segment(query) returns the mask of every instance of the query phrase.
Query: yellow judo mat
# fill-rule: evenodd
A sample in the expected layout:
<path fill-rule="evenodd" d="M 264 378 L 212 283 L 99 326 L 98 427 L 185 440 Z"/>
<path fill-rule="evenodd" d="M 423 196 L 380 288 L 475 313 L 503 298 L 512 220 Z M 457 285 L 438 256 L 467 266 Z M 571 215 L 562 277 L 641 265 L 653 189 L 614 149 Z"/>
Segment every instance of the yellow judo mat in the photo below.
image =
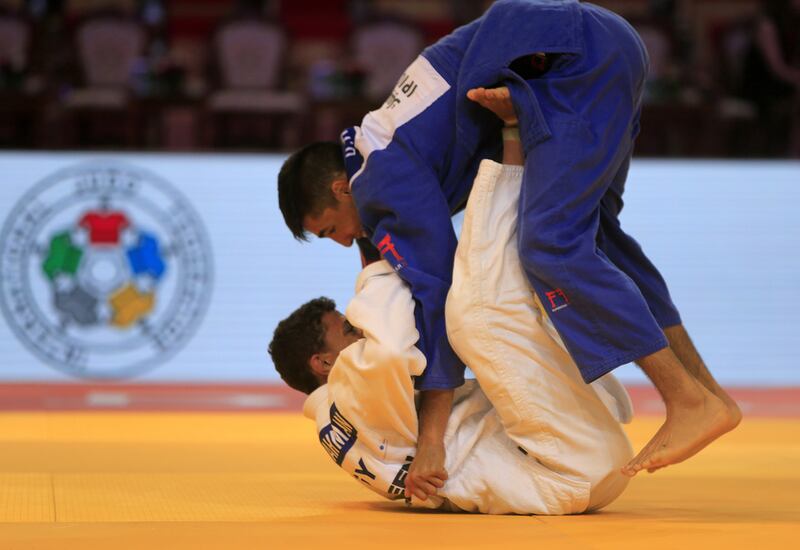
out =
<path fill-rule="evenodd" d="M 687 463 L 635 478 L 625 494 L 601 513 L 568 517 L 496 517 L 408 510 L 400 503 L 385 501 L 351 479 L 333 464 L 315 439 L 314 425 L 298 414 L 124 413 L 50 413 L 0 413 L 0 550 L 71 549 L 159 549 L 441 548 L 636 549 L 800 548 L 800 419 L 751 419 Z M 660 419 L 646 416 L 628 427 L 637 450 L 657 428 Z"/>

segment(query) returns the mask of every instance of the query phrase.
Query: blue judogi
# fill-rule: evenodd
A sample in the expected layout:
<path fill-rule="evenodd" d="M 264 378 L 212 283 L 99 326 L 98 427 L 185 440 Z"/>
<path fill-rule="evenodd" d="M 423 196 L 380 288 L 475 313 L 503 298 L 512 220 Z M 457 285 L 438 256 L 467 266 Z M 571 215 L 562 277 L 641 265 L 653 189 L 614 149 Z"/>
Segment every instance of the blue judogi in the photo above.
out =
<path fill-rule="evenodd" d="M 637 34 L 622 18 L 599 7 L 570 0 L 509 0 L 496 2 L 485 15 L 432 45 L 409 67 L 384 105 L 366 116 L 361 127 L 342 132 L 345 162 L 362 223 L 376 246 L 411 287 L 415 299 L 420 348 L 429 362 L 418 389 L 454 388 L 463 382 L 463 368 L 447 342 L 443 309 L 450 284 L 456 239 L 449 217 L 464 206 L 481 158 L 500 159 L 502 123 L 491 113 L 466 98 L 466 91 L 475 87 L 508 86 L 517 113 L 526 160 L 519 215 L 519 251 L 526 274 L 588 383 L 618 366 L 663 348 L 668 344 L 661 328 L 681 323 L 663 279 L 636 242 L 621 229 L 618 218 L 638 121 L 648 56 Z M 544 75 L 527 80 L 509 68 L 513 61 L 539 51 L 556 60 Z"/>

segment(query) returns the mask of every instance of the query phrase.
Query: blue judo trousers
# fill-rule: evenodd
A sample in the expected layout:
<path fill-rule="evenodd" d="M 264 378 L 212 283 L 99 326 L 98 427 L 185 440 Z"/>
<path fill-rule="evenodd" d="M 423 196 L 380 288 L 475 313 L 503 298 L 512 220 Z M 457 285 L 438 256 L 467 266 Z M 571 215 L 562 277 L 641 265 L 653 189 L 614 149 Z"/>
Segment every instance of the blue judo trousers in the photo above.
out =
<path fill-rule="evenodd" d="M 519 252 L 526 274 L 587 383 L 621 365 L 668 346 L 662 328 L 680 324 L 680 316 L 672 302 L 664 280 L 634 239 L 624 232 L 618 219 L 634 141 L 639 129 L 640 104 L 648 63 L 642 40 L 623 18 L 596 6 L 571 0 L 500 0 L 482 16 L 431 46 L 408 68 L 383 106 L 367 115 L 361 125 L 342 132 L 343 152 L 352 192 L 363 225 L 378 249 L 410 286 L 415 299 L 419 346 L 428 362 L 424 375 L 416 380 L 419 390 L 452 388 L 462 384 L 464 368 L 447 342 L 444 306 L 451 279 L 456 240 L 450 217 L 465 205 L 480 159 L 498 159 L 502 150 L 500 123 L 495 116 L 466 98 L 466 92 L 473 87 L 508 86 L 519 119 L 521 139 L 526 157 L 519 216 Z M 544 73 L 531 77 L 516 69 L 519 61 L 541 52 L 553 63 Z"/>

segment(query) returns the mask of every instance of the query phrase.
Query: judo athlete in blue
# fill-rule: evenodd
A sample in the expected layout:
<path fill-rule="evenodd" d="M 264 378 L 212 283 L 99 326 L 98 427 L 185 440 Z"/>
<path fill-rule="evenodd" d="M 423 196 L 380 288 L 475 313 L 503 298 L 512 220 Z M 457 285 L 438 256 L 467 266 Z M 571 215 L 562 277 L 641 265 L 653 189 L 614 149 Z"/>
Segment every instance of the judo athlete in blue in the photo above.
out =
<path fill-rule="evenodd" d="M 429 364 L 416 386 L 425 393 L 421 408 L 419 449 L 407 481 L 433 494 L 447 474 L 441 470 L 443 450 L 434 444 L 445 426 L 439 417 L 449 409 L 446 391 L 463 383 L 463 367 L 446 339 L 444 306 L 451 279 L 456 240 L 450 217 L 464 206 L 481 159 L 497 159 L 501 150 L 500 125 L 518 128 L 526 162 L 519 205 L 519 253 L 528 278 L 587 383 L 627 362 L 636 361 L 658 388 L 667 405 L 667 420 L 652 440 L 624 470 L 630 476 L 642 469 L 654 470 L 684 460 L 739 423 L 740 413 L 735 403 L 713 379 L 687 335 L 662 277 L 634 240 L 623 231 L 618 220 L 630 160 L 639 126 L 640 105 L 648 58 L 639 36 L 622 18 L 602 8 L 572 0 L 500 0 L 481 17 L 427 48 L 402 76 L 385 105 L 366 115 L 361 126 L 342 133 L 343 166 L 330 144 L 312 144 L 289 157 L 279 177 L 279 198 L 286 223 L 301 240 L 309 232 L 347 245 L 365 235 L 410 286 L 415 299 L 419 346 Z M 498 119 L 480 106 L 505 100 L 509 110 Z"/>

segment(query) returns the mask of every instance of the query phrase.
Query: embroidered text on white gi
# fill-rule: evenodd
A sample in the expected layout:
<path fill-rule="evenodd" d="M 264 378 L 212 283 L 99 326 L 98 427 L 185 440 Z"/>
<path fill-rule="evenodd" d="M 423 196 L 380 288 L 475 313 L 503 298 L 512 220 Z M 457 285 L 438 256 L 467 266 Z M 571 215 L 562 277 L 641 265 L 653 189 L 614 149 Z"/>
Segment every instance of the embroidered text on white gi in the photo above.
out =
<path fill-rule="evenodd" d="M 322 445 L 334 461 L 341 466 L 346 454 L 350 450 L 357 439 L 357 431 L 351 423 L 339 412 L 334 402 L 331 406 L 330 411 L 331 423 L 323 428 L 319 433 L 319 438 Z"/>
<path fill-rule="evenodd" d="M 392 141 L 396 130 L 426 110 L 449 90 L 450 86 L 447 82 L 423 56 L 419 56 L 407 69 L 392 94 L 382 107 L 367 114 L 364 118 L 360 130 L 355 137 L 356 148 L 365 161 L 356 172 L 349 172 L 351 185 L 355 185 L 359 177 L 366 168 L 368 159 L 373 152 L 387 148 Z"/>
<path fill-rule="evenodd" d="M 375 474 L 369 471 L 363 459 L 364 458 L 360 458 L 358 463 L 360 468 L 355 469 L 355 477 L 368 484 L 370 484 L 362 478 L 358 478 L 359 475 L 363 475 L 373 480 L 377 479 L 376 478 Z"/>
<path fill-rule="evenodd" d="M 358 153 L 355 146 L 355 132 L 353 128 L 348 128 L 341 133 L 340 137 L 342 144 L 345 159 L 353 157 L 357 155 Z"/>
<path fill-rule="evenodd" d="M 391 94 L 384 104 L 384 107 L 388 109 L 392 109 L 402 102 L 403 97 L 407 98 L 411 98 L 418 88 L 418 84 L 410 77 L 408 73 L 404 73 Z"/>
<path fill-rule="evenodd" d="M 406 458 L 406 463 L 401 467 L 392 483 L 388 489 L 388 493 L 391 495 L 400 495 L 404 492 L 405 486 L 405 482 L 411 462 L 412 462 L 414 457 L 408 456 Z"/>

